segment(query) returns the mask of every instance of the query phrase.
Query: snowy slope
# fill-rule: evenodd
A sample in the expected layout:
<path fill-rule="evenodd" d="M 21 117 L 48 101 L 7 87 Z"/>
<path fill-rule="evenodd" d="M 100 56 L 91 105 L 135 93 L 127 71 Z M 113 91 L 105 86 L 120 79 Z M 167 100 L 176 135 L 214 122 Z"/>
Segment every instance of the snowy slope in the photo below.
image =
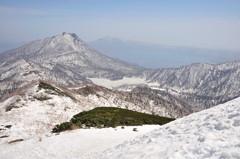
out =
<path fill-rule="evenodd" d="M 10 136 L 1 140 L 0 139 L 0 144 L 7 143 L 10 141 L 17 139 L 23 139 L 25 140 L 36 137 L 40 137 L 50 132 L 54 125 L 71 119 L 71 117 L 77 113 L 81 112 L 85 107 L 73 101 L 71 98 L 64 96 L 59 96 L 52 93 L 46 93 L 44 89 L 39 89 L 37 81 L 29 86 L 29 88 L 23 90 L 16 93 L 17 94 L 9 98 L 0 104 L 0 129 L 2 129 L 0 132 L 0 136 Z M 10 129 L 6 128 L 5 129 L 6 125 L 11 125 Z M 49 100 L 41 100 L 41 98 L 45 98 Z"/>
<path fill-rule="evenodd" d="M 69 121 L 73 115 L 80 113 L 82 111 L 86 111 L 98 107 L 115 107 L 127 109 L 151 114 L 153 110 L 155 114 L 168 117 L 177 118 L 187 115 L 189 113 L 181 108 L 160 98 L 150 98 L 147 96 L 139 94 L 122 93 L 113 91 L 90 83 L 81 84 L 74 87 L 69 88 L 45 81 L 35 81 L 16 90 L 5 100 L 0 102 L 0 144 L 6 144 L 11 141 L 18 139 L 24 139 L 25 141 L 33 138 L 37 138 L 50 135 L 49 134 L 55 125 L 64 122 Z M 6 128 L 7 125 L 11 125 L 11 128 Z M 8 136 L 2 139 L 1 136 Z M 43 82 L 45 86 L 40 86 Z"/>
<path fill-rule="evenodd" d="M 201 112 L 195 113 L 172 122 L 161 127 L 151 132 L 132 141 L 121 144 L 116 147 L 101 153 L 97 158 L 114 158 L 112 159 L 121 158 L 129 159 L 136 158 L 240 158 L 240 98 L 237 99 Z"/>
<path fill-rule="evenodd" d="M 11 144 L 4 143 L 0 144 L 0 159 L 15 158 L 24 158 L 28 159 L 33 158 L 39 159 L 48 158 L 53 158 L 57 159 L 64 158 L 89 158 L 93 159 L 98 158 L 122 158 L 126 159 L 139 158 L 190 158 L 194 159 L 199 158 L 240 158 L 240 98 L 238 98 L 229 102 L 201 112 L 195 113 L 172 122 L 163 126 L 140 126 L 136 128 L 140 131 L 136 132 L 132 131 L 134 127 L 126 127 L 122 129 L 119 127 L 115 129 L 111 128 L 103 129 L 84 129 L 61 133 L 60 135 L 51 135 Z"/>
<path fill-rule="evenodd" d="M 94 154 L 95 154 L 109 148 L 114 147 L 126 140 L 131 140 L 138 136 L 149 132 L 159 127 L 159 125 L 146 125 L 144 126 L 129 126 L 124 128 L 118 127 L 114 129 L 113 128 L 95 129 L 89 129 L 73 130 L 75 131 L 61 133 L 60 135 L 44 136 L 41 138 L 35 138 L 27 141 L 23 141 L 18 143 L 12 144 L 4 144 L 0 145 L 0 158 L 3 159 L 52 159 L 63 159 L 84 158 L 88 158 Z M 137 128 L 138 132 L 133 131 L 133 128 Z"/>

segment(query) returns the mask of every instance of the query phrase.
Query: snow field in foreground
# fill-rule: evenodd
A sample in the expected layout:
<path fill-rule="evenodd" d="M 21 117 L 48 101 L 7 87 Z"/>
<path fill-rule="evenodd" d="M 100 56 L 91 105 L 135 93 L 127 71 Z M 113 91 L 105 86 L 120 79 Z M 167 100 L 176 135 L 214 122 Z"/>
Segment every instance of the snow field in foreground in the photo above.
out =
<path fill-rule="evenodd" d="M 122 158 L 126 159 L 139 158 L 190 158 L 194 159 L 203 158 L 240 158 L 240 98 L 238 98 L 229 102 L 182 118 L 162 126 L 156 125 L 137 126 L 138 132 L 132 131 L 135 126 L 122 129 L 119 127 L 116 129 L 111 128 L 101 129 L 81 129 L 62 133 L 59 135 L 54 135 L 42 136 L 42 138 L 35 138 L 20 142 L 11 144 L 5 143 L 0 144 L 0 159 L 16 159 L 21 158 L 28 159 L 57 158 L 55 159 L 68 158 L 90 158 L 94 159 L 99 158 Z M 6 138 L 0 140 L 6 140 Z"/>
<path fill-rule="evenodd" d="M 66 158 L 89 158 L 89 156 L 94 154 L 116 146 L 122 143 L 127 140 L 131 140 L 138 136 L 142 134 L 148 133 L 150 131 L 160 127 L 159 125 L 146 125 L 142 126 L 125 126 L 123 130 L 121 127 L 114 128 L 92 129 L 81 129 L 60 133 L 60 135 L 54 135 L 49 137 L 37 138 L 28 140 L 17 143 L 0 145 L 0 159 L 19 159 L 21 158 L 28 159 L 57 158 L 55 159 Z M 138 131 L 133 131 L 133 128 L 137 128 Z"/>
<path fill-rule="evenodd" d="M 182 158 L 231 158 L 240 158 L 240 98 L 237 99 L 201 112 L 195 113 L 172 122 L 161 127 L 144 136 L 137 138 L 133 141 L 129 141 L 101 153 L 96 156 L 98 158 L 114 158 L 112 159 L 121 158 L 127 159 L 138 158 Z"/>

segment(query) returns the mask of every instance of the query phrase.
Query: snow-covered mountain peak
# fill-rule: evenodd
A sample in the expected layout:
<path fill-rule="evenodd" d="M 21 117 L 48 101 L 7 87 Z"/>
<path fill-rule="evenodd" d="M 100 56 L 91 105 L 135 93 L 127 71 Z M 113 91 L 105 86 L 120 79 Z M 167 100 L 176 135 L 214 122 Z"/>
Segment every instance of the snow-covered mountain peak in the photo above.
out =
<path fill-rule="evenodd" d="M 75 41 L 84 42 L 74 33 L 63 33 L 62 35 L 58 35 L 63 37 L 64 39 L 65 37 L 65 40 L 71 41 Z"/>
<path fill-rule="evenodd" d="M 35 59 L 40 57 L 42 61 L 43 59 L 42 58 L 48 56 L 48 58 L 44 60 L 51 60 L 50 56 L 51 57 L 55 57 L 60 55 L 64 55 L 73 52 L 77 52 L 81 53 L 86 51 L 90 49 L 90 47 L 86 44 L 74 33 L 64 33 L 59 35 L 58 35 L 39 40 L 36 40 L 29 43 L 16 49 L 10 50 L 1 54 L 1 61 L 12 61 L 20 59 L 32 59 L 37 60 Z"/>
<path fill-rule="evenodd" d="M 65 43 L 72 47 L 75 51 L 80 52 L 88 46 L 74 33 L 64 33 L 62 35 L 58 35 L 62 38 L 64 38 L 65 41 L 63 42 L 67 42 Z"/>
<path fill-rule="evenodd" d="M 92 78 L 107 78 L 112 80 L 121 79 L 126 75 L 129 76 L 143 76 L 141 72 L 145 69 L 128 63 L 111 58 L 100 53 L 94 49 L 89 46 L 84 42 L 74 33 L 63 33 L 57 36 L 49 37 L 44 39 L 31 42 L 21 47 L 5 52 L 0 55 L 0 61 L 16 61 L 22 59 L 27 59 L 35 62 L 55 72 L 60 72 L 64 71 L 63 75 L 69 75 L 73 77 L 72 79 L 76 79 L 76 75 L 81 76 Z M 82 81 L 82 77 L 80 81 L 74 84 L 76 84 Z"/>

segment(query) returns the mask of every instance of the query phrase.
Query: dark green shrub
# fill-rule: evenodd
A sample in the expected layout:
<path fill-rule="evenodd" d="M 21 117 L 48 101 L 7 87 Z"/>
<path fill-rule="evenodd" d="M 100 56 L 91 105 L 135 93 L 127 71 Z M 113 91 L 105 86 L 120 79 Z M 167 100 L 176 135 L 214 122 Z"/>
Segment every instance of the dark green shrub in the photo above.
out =
<path fill-rule="evenodd" d="M 23 139 L 19 139 L 11 141 L 10 140 L 9 144 L 17 142 L 24 141 Z"/>
<path fill-rule="evenodd" d="M 57 88 L 52 86 L 49 84 L 42 82 L 40 82 L 38 87 L 41 88 L 51 90 L 55 92 L 56 93 L 51 93 L 49 94 L 53 94 L 61 96 L 65 96 L 70 98 L 75 101 L 76 101 L 76 97 L 75 99 L 73 96 L 66 92 L 64 92 Z M 43 97 L 39 99 L 37 100 L 48 100 L 48 99 Z"/>
<path fill-rule="evenodd" d="M 53 98 L 50 97 L 43 96 L 41 97 L 37 97 L 35 96 L 34 98 L 40 101 L 43 101 L 48 100 Z"/>
<path fill-rule="evenodd" d="M 7 125 L 4 127 L 10 129 L 12 126 L 13 125 Z"/>
<path fill-rule="evenodd" d="M 126 126 L 124 125 L 130 126 L 134 126 L 146 124 L 158 124 L 162 125 L 174 120 L 174 119 L 153 115 L 142 113 L 137 112 L 125 109 L 116 108 L 112 107 L 100 107 L 89 111 L 84 111 L 78 114 L 74 115 L 70 122 L 63 123 L 54 127 L 53 132 L 59 132 L 67 130 L 70 130 L 72 125 L 71 124 L 75 125 L 81 128 L 83 123 L 86 127 L 98 127 L 100 128 L 104 126 L 105 127 L 112 127 L 114 128 L 118 126 Z"/>
<path fill-rule="evenodd" d="M 11 111 L 11 109 L 15 106 L 12 105 L 8 105 L 10 106 L 7 106 L 5 110 L 7 111 L 5 112 L 10 111 Z"/>
<path fill-rule="evenodd" d="M 78 120 L 76 124 L 79 128 L 83 128 L 82 123 L 79 121 Z"/>
<path fill-rule="evenodd" d="M 5 135 L 4 136 L 0 136 L 0 138 L 5 138 L 10 136 Z"/>
<path fill-rule="evenodd" d="M 38 87 L 40 88 L 47 89 L 55 91 L 59 91 L 60 90 L 54 87 L 49 84 L 42 82 L 40 82 Z"/>
<path fill-rule="evenodd" d="M 134 129 L 132 130 L 137 132 L 138 131 L 137 128 L 132 128 Z"/>
<path fill-rule="evenodd" d="M 53 129 L 53 131 L 54 133 L 68 130 L 71 130 L 71 128 L 73 124 L 74 123 L 69 122 L 65 122 L 59 125 L 56 125 Z"/>

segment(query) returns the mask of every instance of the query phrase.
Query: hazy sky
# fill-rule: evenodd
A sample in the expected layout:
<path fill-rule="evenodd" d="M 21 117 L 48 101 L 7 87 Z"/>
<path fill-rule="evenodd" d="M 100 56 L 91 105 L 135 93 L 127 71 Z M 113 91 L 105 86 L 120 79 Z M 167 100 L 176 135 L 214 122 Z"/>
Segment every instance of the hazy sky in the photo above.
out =
<path fill-rule="evenodd" d="M 33 40 L 40 39 L 60 34 L 63 32 L 76 33 L 83 41 L 92 41 L 102 37 L 109 36 L 142 41 L 167 45 L 189 46 L 209 48 L 228 49 L 235 49 L 240 50 L 240 0 L 61 0 L 0 0 L 0 47 L 9 44 L 25 43 Z"/>

